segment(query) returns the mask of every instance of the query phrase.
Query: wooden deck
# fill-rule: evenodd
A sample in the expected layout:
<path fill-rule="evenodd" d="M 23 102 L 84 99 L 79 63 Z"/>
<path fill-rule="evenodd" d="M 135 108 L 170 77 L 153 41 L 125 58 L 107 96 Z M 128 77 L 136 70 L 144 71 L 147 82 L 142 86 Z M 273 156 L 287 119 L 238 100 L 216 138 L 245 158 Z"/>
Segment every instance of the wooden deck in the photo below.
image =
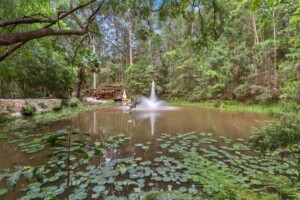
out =
<path fill-rule="evenodd" d="M 98 99 L 108 99 L 121 100 L 122 98 L 122 93 L 123 87 L 118 85 L 107 85 L 109 86 L 105 86 L 95 89 L 92 90 L 92 97 Z"/>

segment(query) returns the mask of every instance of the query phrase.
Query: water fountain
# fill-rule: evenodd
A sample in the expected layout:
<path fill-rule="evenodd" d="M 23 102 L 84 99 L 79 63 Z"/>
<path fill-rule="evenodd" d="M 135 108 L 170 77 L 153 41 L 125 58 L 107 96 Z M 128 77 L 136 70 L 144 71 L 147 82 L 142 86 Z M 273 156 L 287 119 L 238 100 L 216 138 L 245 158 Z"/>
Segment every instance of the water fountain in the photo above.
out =
<path fill-rule="evenodd" d="M 154 135 L 155 133 L 155 129 L 156 123 L 158 118 L 162 117 L 164 111 L 179 109 L 177 107 L 167 106 L 166 102 L 162 100 L 161 100 L 156 96 L 155 87 L 155 82 L 153 81 L 152 80 L 150 97 L 149 98 L 145 97 L 141 97 L 140 101 L 141 103 L 137 105 L 132 106 L 128 112 L 128 106 L 118 107 L 120 109 L 126 109 L 126 111 L 123 111 L 129 113 L 138 118 L 141 119 L 149 120 L 150 122 L 151 134 Z M 132 105 L 135 102 L 131 102 Z"/>
<path fill-rule="evenodd" d="M 153 80 L 152 83 L 150 96 L 149 98 L 143 97 L 141 98 L 141 102 L 140 107 L 145 108 L 147 108 L 153 110 L 159 109 L 161 107 L 165 105 L 165 101 L 161 100 L 159 100 L 156 96 L 155 87 L 155 83 Z"/>

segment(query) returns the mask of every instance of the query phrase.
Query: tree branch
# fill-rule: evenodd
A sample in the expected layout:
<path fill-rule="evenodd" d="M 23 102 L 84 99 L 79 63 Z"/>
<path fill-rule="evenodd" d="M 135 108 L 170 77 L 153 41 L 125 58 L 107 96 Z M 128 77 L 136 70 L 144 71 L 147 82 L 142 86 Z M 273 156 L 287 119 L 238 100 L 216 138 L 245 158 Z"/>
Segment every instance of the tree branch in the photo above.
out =
<path fill-rule="evenodd" d="M 20 43 L 10 49 L 4 53 L 0 55 L 0 63 L 2 61 L 11 54 L 25 44 L 27 42 L 24 42 Z"/>
<path fill-rule="evenodd" d="M 89 24 L 90 23 L 94 20 L 95 15 L 100 11 L 100 10 L 103 5 L 103 4 L 105 1 L 106 0 L 102 0 L 100 4 L 95 11 L 91 14 L 86 23 L 87 23 L 87 27 Z"/>
<path fill-rule="evenodd" d="M 93 3 L 97 1 L 95 0 L 91 0 L 91 1 L 85 4 L 81 5 L 78 6 L 68 12 L 65 13 L 59 17 L 56 21 L 56 22 L 53 22 L 44 27 L 44 28 L 48 28 L 55 24 L 55 23 L 60 20 L 71 14 L 76 11 Z"/>
<path fill-rule="evenodd" d="M 26 42 L 30 40 L 41 38 L 46 36 L 61 35 L 82 35 L 86 33 L 87 33 L 87 28 L 86 28 L 79 30 L 69 30 L 59 29 L 57 30 L 49 28 L 42 28 L 44 29 L 39 29 L 31 31 L 23 32 L 16 32 L 5 34 L 0 35 L 0 46 L 6 46 L 22 42 Z"/>
<path fill-rule="evenodd" d="M 96 0 L 92 0 L 88 2 L 88 3 L 80 5 L 61 15 L 55 20 L 52 21 L 47 25 L 40 29 L 31 31 L 23 32 L 17 32 L 4 34 L 0 35 L 0 46 L 5 46 L 13 44 L 18 43 L 18 44 L 7 51 L 6 51 L 0 55 L 0 62 L 4 60 L 7 57 L 26 43 L 31 40 L 53 35 L 82 35 L 86 33 L 87 33 L 89 23 L 91 23 L 94 18 L 96 14 L 101 8 L 104 2 L 105 1 L 102 1 L 99 7 L 92 14 L 88 19 L 87 21 L 87 25 L 80 30 L 54 30 L 50 28 L 50 27 L 69 15 L 80 9 L 89 5 L 95 2 L 96 2 Z"/>
<path fill-rule="evenodd" d="M 84 27 L 80 20 L 75 13 L 72 13 L 72 15 L 76 22 L 82 30 L 83 28 L 84 30 Z M 73 7 L 73 0 L 70 0 L 70 8 L 72 11 Z"/>
<path fill-rule="evenodd" d="M 58 20 L 50 19 L 45 19 L 31 18 L 25 17 L 23 18 L 7 20 L 1 20 L 0 23 L 0 27 L 2 27 L 10 25 L 26 24 L 41 23 L 48 23 L 55 22 Z"/>

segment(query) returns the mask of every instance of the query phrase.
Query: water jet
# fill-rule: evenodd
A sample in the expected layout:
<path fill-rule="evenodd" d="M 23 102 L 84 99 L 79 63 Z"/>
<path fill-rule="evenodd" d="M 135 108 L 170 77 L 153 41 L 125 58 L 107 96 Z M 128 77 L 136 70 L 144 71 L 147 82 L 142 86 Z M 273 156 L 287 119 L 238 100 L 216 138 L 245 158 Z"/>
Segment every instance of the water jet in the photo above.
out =
<path fill-rule="evenodd" d="M 149 109 L 154 110 L 158 109 L 163 106 L 165 105 L 165 101 L 161 100 L 158 99 L 156 95 L 155 88 L 155 83 L 153 80 L 151 86 L 151 91 L 150 96 L 149 98 L 143 97 L 141 98 L 141 102 L 140 107 Z"/>

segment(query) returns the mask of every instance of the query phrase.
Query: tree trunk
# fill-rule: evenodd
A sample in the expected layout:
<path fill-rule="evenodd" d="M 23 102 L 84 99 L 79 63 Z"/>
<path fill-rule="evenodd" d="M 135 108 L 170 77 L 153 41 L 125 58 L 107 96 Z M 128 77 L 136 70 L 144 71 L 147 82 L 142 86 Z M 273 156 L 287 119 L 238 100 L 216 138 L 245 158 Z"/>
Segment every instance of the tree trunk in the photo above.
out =
<path fill-rule="evenodd" d="M 253 29 L 254 35 L 254 43 L 258 43 L 259 41 L 259 37 L 258 36 L 256 23 L 255 14 L 252 14 Z"/>
<path fill-rule="evenodd" d="M 130 55 L 129 56 L 130 66 L 133 65 L 133 61 L 132 48 L 132 28 L 130 24 L 129 26 L 129 53 Z"/>
<path fill-rule="evenodd" d="M 93 73 L 93 89 L 96 89 L 97 87 L 97 75 L 94 71 Z M 96 53 L 95 39 L 93 39 L 93 53 Z"/>
<path fill-rule="evenodd" d="M 273 73 L 274 79 L 273 78 L 274 82 L 275 87 L 277 84 L 277 77 L 278 79 L 277 72 L 277 47 L 276 49 L 277 44 L 275 43 L 277 43 L 276 32 L 276 20 L 275 11 L 274 2 L 273 0 L 272 13 L 273 29 L 274 46 L 274 50 L 273 48 L 274 54 L 274 69 Z"/>
<path fill-rule="evenodd" d="M 76 92 L 76 97 L 79 98 L 80 98 L 81 94 L 81 90 L 83 83 L 83 71 L 82 70 L 84 69 L 80 69 L 78 78 L 79 78 L 77 85 Z"/>

